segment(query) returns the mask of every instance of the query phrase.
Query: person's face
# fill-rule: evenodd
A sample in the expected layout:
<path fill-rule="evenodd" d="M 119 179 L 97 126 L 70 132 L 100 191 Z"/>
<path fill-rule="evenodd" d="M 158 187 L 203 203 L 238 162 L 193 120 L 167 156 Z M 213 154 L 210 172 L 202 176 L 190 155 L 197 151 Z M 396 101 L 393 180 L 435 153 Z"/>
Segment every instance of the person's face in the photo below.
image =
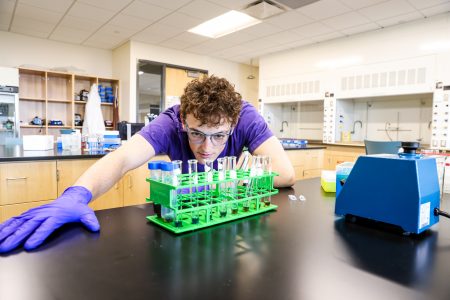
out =
<path fill-rule="evenodd" d="M 187 133 L 190 147 L 195 157 L 201 164 L 205 164 L 205 159 L 215 160 L 223 150 L 228 139 L 232 131 L 231 124 L 227 122 L 221 122 L 221 124 L 217 126 L 212 126 L 205 124 L 201 125 L 201 122 L 191 114 L 187 114 L 183 124 L 183 128 Z"/>

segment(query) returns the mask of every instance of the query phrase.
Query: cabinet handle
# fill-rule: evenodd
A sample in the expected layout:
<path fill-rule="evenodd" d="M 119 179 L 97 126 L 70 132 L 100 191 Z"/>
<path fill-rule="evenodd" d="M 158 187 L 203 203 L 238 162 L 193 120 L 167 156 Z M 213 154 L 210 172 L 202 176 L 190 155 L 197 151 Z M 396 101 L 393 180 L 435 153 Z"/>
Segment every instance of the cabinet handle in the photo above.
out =
<path fill-rule="evenodd" d="M 9 177 L 5 179 L 7 180 L 25 180 L 29 177 L 17 177 L 9 178 Z"/>
<path fill-rule="evenodd" d="M 132 179 L 131 175 L 128 175 L 128 188 L 131 189 L 132 187 Z"/>
<path fill-rule="evenodd" d="M 114 186 L 115 189 L 117 190 L 119 188 L 119 184 L 117 182 Z"/>

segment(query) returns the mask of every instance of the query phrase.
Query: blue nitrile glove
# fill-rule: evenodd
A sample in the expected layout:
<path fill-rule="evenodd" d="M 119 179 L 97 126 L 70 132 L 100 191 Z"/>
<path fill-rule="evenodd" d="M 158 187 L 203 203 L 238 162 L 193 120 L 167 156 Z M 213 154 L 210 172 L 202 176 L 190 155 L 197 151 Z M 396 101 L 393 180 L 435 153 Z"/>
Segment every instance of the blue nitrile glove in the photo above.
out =
<path fill-rule="evenodd" d="M 53 202 L 31 209 L 16 217 L 10 219 L 0 225 L 0 253 L 4 253 L 12 250 L 23 243 L 26 240 L 24 247 L 27 251 L 35 248 L 42 244 L 45 239 L 56 229 L 67 223 L 78 222 L 82 222 L 90 231 L 98 231 L 100 227 L 99 223 L 92 209 L 88 205 L 92 198 L 92 192 L 81 186 L 72 186 L 65 190 L 63 194 Z"/>

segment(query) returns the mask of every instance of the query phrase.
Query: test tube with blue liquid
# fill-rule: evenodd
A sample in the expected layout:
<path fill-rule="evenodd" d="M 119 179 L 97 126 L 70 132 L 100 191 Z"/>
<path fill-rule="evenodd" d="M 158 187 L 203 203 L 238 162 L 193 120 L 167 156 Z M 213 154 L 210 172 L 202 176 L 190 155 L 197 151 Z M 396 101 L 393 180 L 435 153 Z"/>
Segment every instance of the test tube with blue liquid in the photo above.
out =
<path fill-rule="evenodd" d="M 171 162 L 162 162 L 160 163 L 161 171 L 161 176 L 162 182 L 168 184 L 172 185 L 173 183 L 173 166 Z M 175 214 L 174 210 L 170 207 L 163 205 L 162 204 L 161 209 L 161 216 L 165 222 L 169 223 L 173 222 Z M 170 198 L 173 198 L 173 194 L 172 197 Z"/>
<path fill-rule="evenodd" d="M 149 175 L 150 179 L 156 181 L 161 181 L 161 176 L 160 161 L 152 161 L 148 163 Z M 156 213 L 158 217 L 161 217 L 161 206 L 162 205 L 153 203 L 154 212 Z"/>
<path fill-rule="evenodd" d="M 182 173 L 182 161 L 180 160 L 179 160 L 172 161 L 173 170 L 172 173 L 172 185 L 177 186 L 181 185 L 182 181 L 181 177 Z M 180 207 L 177 207 L 182 205 L 181 201 L 177 201 L 179 197 L 177 196 L 181 194 L 181 189 L 177 189 L 173 191 L 172 200 L 172 204 L 171 202 L 172 207 L 180 209 Z M 175 226 L 177 227 L 181 227 L 182 225 L 181 215 L 178 214 L 174 216 L 175 218 Z"/>
<path fill-rule="evenodd" d="M 197 185 L 198 183 L 198 161 L 195 159 L 190 159 L 192 160 L 188 160 L 188 171 L 190 183 L 192 185 Z M 192 206 L 194 207 L 198 207 L 198 201 L 196 193 L 197 191 L 197 187 L 190 186 L 190 201 Z M 192 212 L 192 224 L 198 224 L 199 222 L 199 214 L 198 210 L 196 210 Z"/>

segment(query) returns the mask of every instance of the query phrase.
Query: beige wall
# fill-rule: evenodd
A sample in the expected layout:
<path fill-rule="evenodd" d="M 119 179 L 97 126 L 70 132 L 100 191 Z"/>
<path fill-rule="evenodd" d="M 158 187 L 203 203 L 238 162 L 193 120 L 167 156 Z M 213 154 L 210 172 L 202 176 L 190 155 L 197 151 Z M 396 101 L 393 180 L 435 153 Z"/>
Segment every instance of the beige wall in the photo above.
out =
<path fill-rule="evenodd" d="M 84 70 L 91 75 L 103 77 L 112 77 L 112 51 L 70 44 L 66 43 L 31 37 L 23 35 L 0 31 L 0 66 L 17 67 L 24 65 L 36 66 L 47 68 L 72 66 Z"/>
<path fill-rule="evenodd" d="M 128 107 L 121 107 L 121 118 L 131 121 L 135 121 L 136 101 L 136 91 L 134 87 L 136 86 L 136 62 L 141 59 L 193 68 L 207 70 L 211 74 L 226 78 L 236 86 L 237 91 L 241 93 L 244 98 L 256 106 L 258 97 L 258 68 L 246 65 L 185 52 L 132 41 L 118 48 L 113 51 L 113 66 L 115 77 L 117 77 L 123 82 L 129 82 L 129 87 L 123 86 L 121 95 L 122 99 L 129 98 Z M 128 74 L 124 72 L 119 73 L 115 70 L 125 68 L 117 66 L 123 65 L 124 53 L 130 53 L 129 60 L 130 71 Z M 252 80 L 246 79 L 249 74 L 253 74 L 256 78 Z"/>

